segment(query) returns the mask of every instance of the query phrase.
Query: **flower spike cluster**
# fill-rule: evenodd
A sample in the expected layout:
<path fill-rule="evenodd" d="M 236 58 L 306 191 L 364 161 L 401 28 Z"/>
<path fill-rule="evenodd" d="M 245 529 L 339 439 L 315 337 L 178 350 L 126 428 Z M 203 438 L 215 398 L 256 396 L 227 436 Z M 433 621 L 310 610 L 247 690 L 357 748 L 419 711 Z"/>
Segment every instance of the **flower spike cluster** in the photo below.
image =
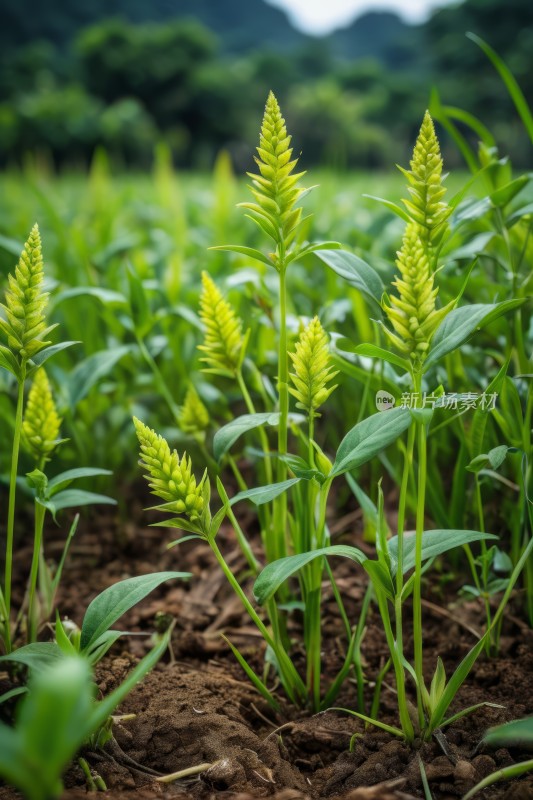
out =
<path fill-rule="evenodd" d="M 190 385 L 186 393 L 183 404 L 180 409 L 179 417 L 178 421 L 180 429 L 185 433 L 195 436 L 204 436 L 205 432 L 209 425 L 209 414 L 206 408 L 193 385 Z"/>
<path fill-rule="evenodd" d="M 311 417 L 319 416 L 316 411 L 328 398 L 337 386 L 330 386 L 326 385 L 339 373 L 331 369 L 327 335 L 316 315 L 301 333 L 293 353 L 288 353 L 293 363 L 294 372 L 289 374 L 293 385 L 288 391 L 297 399 L 297 407 L 302 408 Z"/>
<path fill-rule="evenodd" d="M 141 462 L 147 473 L 145 476 L 154 495 L 164 500 L 169 504 L 165 509 L 173 513 L 183 514 L 189 521 L 194 522 L 198 521 L 204 508 L 204 500 L 202 488 L 203 481 L 198 485 L 192 471 L 191 461 L 185 452 L 181 460 L 176 451 L 171 451 L 167 441 L 153 430 L 134 417 L 134 423 L 140 447 Z"/>
<path fill-rule="evenodd" d="M 442 175 L 443 163 L 433 121 L 428 111 L 426 110 L 414 149 L 409 171 L 400 168 L 409 183 L 408 190 L 411 196 L 409 200 L 404 198 L 403 202 L 412 220 L 417 224 L 420 236 L 428 253 L 428 257 L 433 258 L 448 228 L 447 222 L 451 209 L 443 200 L 446 190 L 443 184 L 446 176 Z M 429 264 L 433 269 L 435 264 Z"/>
<path fill-rule="evenodd" d="M 251 190 L 256 202 L 239 204 L 249 211 L 249 215 L 276 244 L 278 252 L 270 255 L 276 267 L 278 258 L 289 245 L 301 220 L 302 208 L 295 208 L 295 204 L 307 190 L 297 185 L 306 172 L 293 173 L 299 159 L 292 159 L 291 137 L 287 132 L 286 126 L 276 97 L 270 91 L 266 104 L 260 135 L 260 142 L 255 159 L 260 174 L 247 173 L 252 180 Z"/>
<path fill-rule="evenodd" d="M 453 303 L 438 309 L 436 303 L 438 288 L 434 286 L 434 274 L 439 249 L 448 228 L 449 207 L 442 199 L 445 193 L 442 172 L 442 158 L 432 119 L 427 110 L 414 148 L 410 171 L 400 169 L 409 181 L 410 200 L 403 200 L 410 218 L 404 234 L 401 250 L 397 254 L 396 264 L 400 274 L 394 283 L 399 295 L 387 297 L 383 304 L 384 311 L 392 325 L 394 331 L 384 328 L 388 338 L 396 348 L 410 359 L 415 369 L 419 369 L 428 354 L 431 338 L 442 321 L 451 309 Z"/>
<path fill-rule="evenodd" d="M 202 291 L 200 297 L 200 317 L 205 327 L 205 334 L 204 343 L 197 348 L 206 354 L 201 360 L 208 365 L 203 371 L 230 377 L 234 377 L 238 371 L 243 360 L 246 340 L 242 333 L 242 322 L 210 277 L 206 271 L 202 273 Z"/>
<path fill-rule="evenodd" d="M 399 297 L 393 295 L 389 297 L 390 304 L 383 307 L 397 335 L 385 328 L 386 333 L 398 350 L 408 356 L 415 364 L 423 362 L 429 349 L 431 338 L 442 320 L 450 310 L 448 306 L 440 309 L 436 308 L 436 299 L 439 289 L 434 287 L 434 279 L 429 264 L 429 260 L 417 227 L 413 222 L 406 227 L 401 250 L 397 254 L 396 263 L 401 276 L 392 283 L 398 289 Z"/>
<path fill-rule="evenodd" d="M 23 441 L 27 450 L 31 453 L 37 464 L 42 464 L 50 455 L 57 445 L 60 427 L 62 421 L 57 412 L 48 378 L 43 367 L 36 371 L 28 397 L 23 423 Z"/>
<path fill-rule="evenodd" d="M 44 313 L 49 295 L 41 290 L 44 275 L 41 242 L 38 226 L 34 225 L 22 252 L 14 275 L 8 275 L 8 288 L 5 295 L 5 304 L 0 304 L 5 314 L 5 319 L 0 318 L 0 329 L 7 339 L 8 347 L 20 363 L 27 361 L 50 343 L 42 340 L 56 325 L 47 328 Z"/>

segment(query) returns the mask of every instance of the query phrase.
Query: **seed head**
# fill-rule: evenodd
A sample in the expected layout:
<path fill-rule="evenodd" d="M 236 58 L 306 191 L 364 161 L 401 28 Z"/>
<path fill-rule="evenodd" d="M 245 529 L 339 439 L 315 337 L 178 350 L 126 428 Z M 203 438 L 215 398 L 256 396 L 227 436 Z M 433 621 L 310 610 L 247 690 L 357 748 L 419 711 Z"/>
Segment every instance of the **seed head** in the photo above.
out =
<path fill-rule="evenodd" d="M 293 385 L 288 391 L 297 399 L 297 407 L 304 409 L 309 416 L 318 416 L 316 412 L 337 386 L 326 386 L 338 373 L 331 370 L 327 335 L 316 315 L 301 333 L 295 347 L 295 353 L 288 353 L 293 363 L 294 372 L 289 374 Z"/>
<path fill-rule="evenodd" d="M 58 437 L 62 420 L 57 413 L 49 381 L 44 368 L 40 368 L 36 372 L 28 397 L 23 424 L 23 441 L 26 448 L 31 454 L 35 460 L 39 464 L 48 459 L 58 443 Z"/>
<path fill-rule="evenodd" d="M 204 500 L 202 494 L 202 481 L 198 486 L 192 471 L 191 461 L 185 452 L 181 460 L 176 451 L 171 451 L 167 441 L 135 417 L 133 419 L 140 446 L 141 463 L 147 472 L 145 476 L 154 495 L 173 505 L 166 510 L 186 516 L 192 522 L 197 521 L 204 507 Z"/>
<path fill-rule="evenodd" d="M 432 119 L 426 110 L 414 149 L 409 171 L 401 169 L 409 184 L 408 188 L 411 198 L 402 200 L 412 220 L 420 226 L 419 236 L 426 249 L 428 257 L 431 261 L 447 230 L 447 222 L 451 209 L 443 200 L 446 190 L 443 185 L 444 178 L 442 174 L 443 163 L 439 144 Z"/>
<path fill-rule="evenodd" d="M 41 242 L 38 226 L 34 225 L 22 252 L 14 275 L 8 275 L 8 287 L 5 294 L 5 304 L 0 304 L 6 318 L 0 318 L 0 328 L 7 340 L 8 347 L 20 362 L 27 361 L 50 343 L 42 340 L 55 326 L 46 327 L 44 312 L 49 294 L 42 292 L 42 284 L 44 275 Z"/>
<path fill-rule="evenodd" d="M 203 272 L 202 277 L 203 288 L 200 297 L 200 316 L 205 328 L 205 334 L 204 343 L 197 348 L 206 354 L 201 360 L 209 366 L 203 371 L 234 377 L 241 364 L 244 355 L 245 339 L 242 334 L 242 322 L 210 277 L 207 272 Z"/>
<path fill-rule="evenodd" d="M 292 159 L 291 137 L 287 133 L 285 122 L 276 97 L 270 91 L 266 104 L 260 135 L 260 142 L 255 159 L 260 174 L 247 173 L 252 180 L 251 192 L 257 202 L 239 204 L 250 212 L 250 217 L 273 239 L 276 244 L 288 246 L 301 220 L 302 208 L 295 208 L 295 204 L 306 190 L 297 185 L 306 172 L 293 173 L 299 159 Z"/>
<path fill-rule="evenodd" d="M 195 388 L 191 385 L 188 389 L 185 396 L 183 404 L 181 407 L 178 421 L 181 430 L 185 433 L 193 435 L 203 435 L 209 424 L 209 414 L 205 406 L 199 396 Z"/>
<path fill-rule="evenodd" d="M 410 357 L 413 362 L 420 364 L 425 360 L 431 338 L 440 323 L 449 310 L 449 306 L 437 310 L 435 301 L 439 290 L 435 286 L 425 246 L 419 234 L 420 228 L 414 223 L 409 223 L 406 228 L 401 249 L 397 254 L 396 262 L 400 275 L 393 284 L 398 289 L 399 297 L 390 295 L 390 305 L 385 305 L 384 309 L 397 335 L 385 329 L 393 344 L 402 352 Z"/>

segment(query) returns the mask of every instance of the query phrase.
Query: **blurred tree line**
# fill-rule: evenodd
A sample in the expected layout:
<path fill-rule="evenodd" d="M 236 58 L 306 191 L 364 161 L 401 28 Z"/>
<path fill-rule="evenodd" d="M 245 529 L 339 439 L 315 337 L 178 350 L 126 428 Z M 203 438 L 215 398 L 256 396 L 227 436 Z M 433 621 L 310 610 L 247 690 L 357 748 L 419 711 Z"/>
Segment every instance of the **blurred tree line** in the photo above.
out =
<path fill-rule="evenodd" d="M 464 36 L 471 29 L 491 44 L 509 64 L 530 102 L 533 98 L 533 2 L 525 0 L 471 0 L 439 10 L 424 25 L 409 26 L 393 13 L 368 13 L 347 28 L 325 38 L 306 37 L 292 28 L 283 13 L 260 0 L 125 0 L 50 0 L 45 5 L 34 0 L 6 0 L 5 24 L 0 34 L 0 163 L 21 162 L 28 152 L 44 152 L 59 166 L 87 164 L 98 146 L 104 146 L 121 165 L 148 166 L 156 143 L 165 141 L 179 166 L 209 168 L 221 147 L 229 150 L 238 168 L 249 167 L 250 152 L 256 141 L 258 123 L 269 88 L 274 90 L 282 103 L 290 128 L 307 162 L 337 167 L 389 167 L 393 161 L 405 161 L 433 86 L 437 85 L 443 102 L 469 110 L 493 130 L 503 149 L 524 165 L 530 157 L 529 146 L 499 78 L 479 49 Z"/>

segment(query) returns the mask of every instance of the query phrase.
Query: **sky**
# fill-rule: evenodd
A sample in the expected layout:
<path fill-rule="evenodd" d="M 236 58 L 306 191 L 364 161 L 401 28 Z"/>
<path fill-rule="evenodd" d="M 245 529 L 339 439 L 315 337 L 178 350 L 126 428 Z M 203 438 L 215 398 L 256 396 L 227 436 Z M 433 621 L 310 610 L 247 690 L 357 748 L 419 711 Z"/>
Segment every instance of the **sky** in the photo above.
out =
<path fill-rule="evenodd" d="M 394 10 L 408 22 L 421 22 L 427 18 L 431 10 L 449 4 L 450 0 L 268 0 L 269 3 L 287 11 L 293 23 L 300 29 L 312 34 L 325 34 L 336 28 L 345 26 L 363 13 L 373 10 Z"/>

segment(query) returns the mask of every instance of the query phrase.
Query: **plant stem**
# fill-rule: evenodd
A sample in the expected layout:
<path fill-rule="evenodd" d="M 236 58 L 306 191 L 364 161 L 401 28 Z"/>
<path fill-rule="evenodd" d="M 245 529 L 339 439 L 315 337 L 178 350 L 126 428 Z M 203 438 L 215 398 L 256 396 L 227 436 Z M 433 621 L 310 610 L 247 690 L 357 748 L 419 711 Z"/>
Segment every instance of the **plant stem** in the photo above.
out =
<path fill-rule="evenodd" d="M 7 655 L 11 652 L 10 612 L 11 608 L 11 594 L 13 551 L 15 507 L 16 497 L 16 487 L 23 416 L 24 389 L 26 374 L 26 362 L 22 361 L 18 385 L 18 392 L 11 463 L 8 511 L 4 589 L 4 599 L 6 615 L 4 638 L 4 643 Z"/>
<path fill-rule="evenodd" d="M 284 258 L 280 254 L 279 273 L 279 336 L 278 359 L 278 389 L 280 418 L 278 429 L 278 454 L 284 456 L 287 452 L 289 395 L 288 390 L 288 365 L 286 316 L 287 312 L 286 303 L 286 280 Z M 287 494 L 283 493 L 274 501 L 274 527 L 277 553 L 276 558 L 283 557 L 286 553 L 286 540 Z M 278 459 L 277 466 L 277 482 L 285 481 L 287 475 L 287 468 L 282 459 Z"/>
<path fill-rule="evenodd" d="M 46 509 L 37 499 L 35 503 L 34 536 L 33 552 L 30 576 L 28 611 L 28 620 L 27 639 L 28 643 L 35 641 L 37 633 L 37 628 L 34 617 L 34 608 L 35 596 L 42 545 L 42 538 Z"/>
<path fill-rule="evenodd" d="M 295 667 L 282 645 L 280 641 L 275 641 L 248 599 L 242 588 L 230 569 L 216 543 L 215 538 L 210 538 L 209 543 L 216 558 L 231 586 L 242 602 L 244 607 L 266 642 L 270 646 L 277 657 L 280 669 L 280 675 L 284 687 L 291 702 L 297 703 L 305 698 L 306 691 L 305 686 Z"/>
<path fill-rule="evenodd" d="M 406 699 L 405 688 L 405 671 L 403 663 L 400 658 L 396 646 L 390 620 L 387 599 L 381 589 L 376 588 L 375 592 L 388 646 L 395 672 L 398 695 L 398 707 L 401 727 L 406 740 L 411 743 L 414 739 L 414 729 L 410 718 Z"/>
<path fill-rule="evenodd" d="M 155 379 L 156 386 L 163 396 L 176 423 L 179 421 L 179 408 L 176 403 L 156 362 L 146 346 L 145 342 L 137 335 L 137 341 L 141 354 L 152 371 Z"/>
<path fill-rule="evenodd" d="M 416 430 L 418 462 L 415 558 L 415 565 L 413 591 L 413 627 L 414 649 L 414 665 L 417 682 L 417 699 L 420 727 L 424 727 L 423 687 L 424 686 L 423 669 L 422 613 L 421 594 L 422 559 L 422 538 L 424 529 L 425 513 L 425 501 L 427 470 L 427 447 L 425 421 L 421 420 L 416 420 Z M 415 395 L 421 393 L 421 373 L 415 373 Z"/>
<path fill-rule="evenodd" d="M 464 795 L 463 800 L 469 800 L 480 791 L 497 782 L 511 779 L 519 776 L 524 773 L 533 769 L 533 760 L 527 761 L 505 767 L 492 773 L 477 784 L 468 792 Z"/>
<path fill-rule="evenodd" d="M 258 428 L 262 448 L 265 455 L 264 463 L 265 467 L 265 475 L 266 481 L 269 485 L 273 482 L 272 473 L 272 466 L 270 458 L 270 449 L 267 434 L 262 426 Z M 237 373 L 237 381 L 245 402 L 247 409 L 250 414 L 256 414 L 256 409 L 243 378 L 242 371 L 239 369 Z"/>
<path fill-rule="evenodd" d="M 403 553 L 406 507 L 407 501 L 409 477 L 412 467 L 416 429 L 415 424 L 411 424 L 408 433 L 407 444 L 404 461 L 399 501 L 397 527 L 398 542 L 397 557 L 396 592 L 394 601 L 395 619 L 396 647 L 400 664 L 403 659 L 403 607 L 402 603 L 403 581 Z M 407 707 L 407 700 L 405 692 L 405 680 L 398 681 L 398 674 L 397 677 L 398 704 Z"/>

